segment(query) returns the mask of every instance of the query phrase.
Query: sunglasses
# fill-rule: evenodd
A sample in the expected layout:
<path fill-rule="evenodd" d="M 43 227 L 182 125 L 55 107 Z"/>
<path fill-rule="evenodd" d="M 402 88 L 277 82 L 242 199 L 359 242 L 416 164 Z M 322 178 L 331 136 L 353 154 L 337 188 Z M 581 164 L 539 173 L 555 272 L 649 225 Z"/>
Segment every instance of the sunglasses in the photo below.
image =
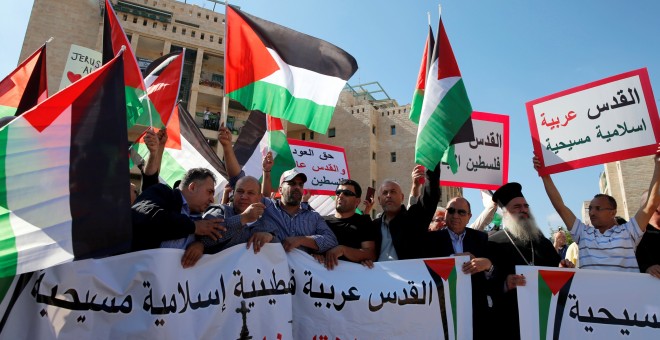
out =
<path fill-rule="evenodd" d="M 338 196 L 341 194 L 345 195 L 343 196 L 353 197 L 357 196 L 355 193 L 349 190 L 345 189 L 339 189 L 335 191 L 336 196 Z"/>
<path fill-rule="evenodd" d="M 448 208 L 447 211 L 448 214 L 453 214 L 457 213 L 461 216 L 465 216 L 469 213 L 467 211 L 462 209 Z"/>

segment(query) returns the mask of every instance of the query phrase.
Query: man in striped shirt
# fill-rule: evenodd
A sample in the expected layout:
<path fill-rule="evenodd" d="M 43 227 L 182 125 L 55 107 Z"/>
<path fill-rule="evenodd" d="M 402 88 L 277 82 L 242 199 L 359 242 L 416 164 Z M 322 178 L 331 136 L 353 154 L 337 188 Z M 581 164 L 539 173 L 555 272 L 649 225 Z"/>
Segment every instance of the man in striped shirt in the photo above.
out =
<path fill-rule="evenodd" d="M 647 201 L 627 223 L 618 226 L 615 218 L 617 214 L 617 203 L 613 197 L 603 194 L 596 194 L 589 204 L 588 211 L 592 226 L 586 225 L 576 217 L 570 209 L 565 205 L 561 196 L 553 181 L 549 175 L 541 176 L 547 194 L 553 206 L 562 219 L 572 236 L 574 241 L 578 243 L 580 268 L 633 272 L 639 272 L 637 261 L 635 257 L 635 250 L 641 239 L 649 221 L 660 201 L 658 193 L 660 186 L 658 179 L 660 172 L 660 146 L 654 159 L 654 171 L 649 188 L 650 195 Z M 533 157 L 534 166 L 537 171 L 540 167 L 540 163 L 537 157 Z"/>

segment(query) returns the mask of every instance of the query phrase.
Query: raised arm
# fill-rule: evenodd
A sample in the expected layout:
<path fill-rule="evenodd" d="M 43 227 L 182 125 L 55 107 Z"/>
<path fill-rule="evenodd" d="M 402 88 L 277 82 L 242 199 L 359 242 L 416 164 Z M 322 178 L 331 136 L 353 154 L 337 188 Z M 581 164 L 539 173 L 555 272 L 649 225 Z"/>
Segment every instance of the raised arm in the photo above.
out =
<path fill-rule="evenodd" d="M 218 134 L 218 140 L 221 144 L 223 149 L 226 170 L 229 177 L 235 177 L 239 175 L 241 170 L 240 166 L 233 149 L 232 144 L 232 136 L 231 131 L 222 124 L 219 129 Z"/>
<path fill-rule="evenodd" d="M 263 170 L 262 179 L 262 195 L 265 197 L 271 197 L 272 189 L 271 171 L 274 163 L 271 150 L 263 157 L 262 164 L 262 172 Z"/>
<path fill-rule="evenodd" d="M 562 220 L 568 229 L 571 230 L 576 219 L 576 217 L 573 213 L 564 203 L 562 198 L 553 181 L 549 175 L 540 176 L 542 180 L 547 194 L 552 204 L 556 211 L 560 216 Z M 540 162 L 538 158 L 534 155 L 533 160 L 534 168 L 538 171 L 540 168 Z"/>
<path fill-rule="evenodd" d="M 645 232 L 648 223 L 660 203 L 660 195 L 657 193 L 660 189 L 659 179 L 660 175 L 660 144 L 659 144 L 654 160 L 654 171 L 648 191 L 648 198 L 645 204 L 637 212 L 634 217 L 641 230 Z"/>
<path fill-rule="evenodd" d="M 145 165 L 144 174 L 148 176 L 151 176 L 159 173 L 160 168 L 162 160 L 162 156 L 164 152 L 165 144 L 167 140 L 167 133 L 165 129 L 162 129 L 157 132 L 150 128 L 146 133 L 144 139 L 146 145 L 149 151 L 149 155 Z"/>

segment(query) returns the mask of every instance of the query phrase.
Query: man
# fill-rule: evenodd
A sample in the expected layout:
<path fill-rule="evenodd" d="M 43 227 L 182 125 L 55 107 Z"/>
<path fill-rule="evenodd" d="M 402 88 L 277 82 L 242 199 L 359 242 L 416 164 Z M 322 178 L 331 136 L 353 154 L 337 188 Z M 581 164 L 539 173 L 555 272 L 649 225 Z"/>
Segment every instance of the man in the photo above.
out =
<path fill-rule="evenodd" d="M 275 236 L 282 242 L 284 249 L 288 252 L 296 248 L 300 248 L 310 253 L 322 253 L 337 246 L 337 239 L 321 216 L 310 207 L 307 203 L 301 204 L 304 191 L 304 185 L 307 180 L 306 175 L 299 172 L 294 168 L 283 173 L 280 178 L 280 186 L 278 190 L 281 197 L 280 199 L 270 198 L 271 192 L 271 170 L 274 163 L 272 153 L 268 152 L 264 157 L 262 164 L 262 196 L 262 202 L 265 206 L 263 218 L 265 223 L 269 223 L 276 226 Z"/>
<path fill-rule="evenodd" d="M 221 239 L 215 240 L 207 236 L 202 237 L 188 246 L 182 258 L 182 266 L 186 268 L 194 266 L 204 253 L 213 254 L 238 244 L 247 242 L 248 249 L 253 245 L 255 254 L 259 252 L 262 246 L 274 239 L 275 226 L 264 224 L 261 218 L 266 207 L 260 202 L 262 197 L 259 180 L 251 176 L 241 177 L 236 183 L 233 206 L 223 204 L 209 207 L 204 215 L 204 219 L 220 218 L 224 220 L 226 231 Z"/>
<path fill-rule="evenodd" d="M 445 221 L 446 211 L 444 208 L 438 207 L 435 212 L 431 222 L 429 226 L 428 231 L 438 231 L 444 229 L 446 226 Z"/>
<path fill-rule="evenodd" d="M 368 215 L 361 215 L 356 213 L 356 209 L 359 205 L 362 192 L 360 186 L 355 180 L 345 179 L 340 181 L 335 193 L 336 193 L 335 205 L 336 210 L 334 215 L 324 217 L 325 221 L 337 238 L 339 245 L 329 250 L 323 255 L 319 255 L 315 256 L 319 262 L 323 263 L 327 269 L 331 270 L 339 264 L 338 260 L 345 260 L 353 262 L 376 261 L 375 242 L 377 230 L 372 227 L 371 220 Z"/>
<path fill-rule="evenodd" d="M 637 248 L 636 254 L 636 258 L 638 262 L 640 272 L 650 274 L 655 277 L 660 279 L 660 211 L 657 206 L 650 219 L 645 232 Z M 642 198 L 642 205 L 644 205 L 647 199 L 648 193 L 647 191 Z"/>
<path fill-rule="evenodd" d="M 555 232 L 553 239 L 553 245 L 558 254 L 559 254 L 560 258 L 565 259 L 566 257 L 567 250 L 568 246 L 566 244 L 566 236 L 562 230 L 559 230 Z"/>
<path fill-rule="evenodd" d="M 201 214 L 214 200 L 214 193 L 215 177 L 210 170 L 202 168 L 194 168 L 187 171 L 178 188 L 172 189 L 164 184 L 156 184 L 151 186 L 140 195 L 132 207 L 133 235 L 133 244 L 132 248 L 134 251 L 147 249 L 158 248 L 163 241 L 182 239 L 186 242 L 187 235 L 194 234 L 200 236 L 208 236 L 215 240 L 221 237 L 221 231 L 227 230 L 220 225 L 221 220 L 199 220 L 195 221 L 191 218 L 191 214 Z"/>
<path fill-rule="evenodd" d="M 488 333 L 492 331 L 489 326 L 490 319 L 488 307 L 486 279 L 488 275 L 493 275 L 494 267 L 488 257 L 488 238 L 487 233 L 466 227 L 472 215 L 470 204 L 465 198 L 455 197 L 448 202 L 445 212 L 445 220 L 446 228 L 435 232 L 427 233 L 428 245 L 424 248 L 427 252 L 425 257 L 445 257 L 453 255 L 470 255 L 470 260 L 462 264 L 462 269 L 465 274 L 471 275 L 472 287 L 473 322 L 473 331 L 474 339 L 484 339 L 488 337 Z"/>
<path fill-rule="evenodd" d="M 209 129 L 210 127 L 210 118 L 211 112 L 210 112 L 208 107 L 206 107 L 204 112 L 203 115 L 203 126 L 205 129 Z"/>
<path fill-rule="evenodd" d="M 578 219 L 569 208 L 565 205 L 561 196 L 553 181 L 549 175 L 541 176 L 547 194 L 553 206 L 569 230 L 574 241 L 579 244 L 580 268 L 633 272 L 638 272 L 639 269 L 635 255 L 635 250 L 641 239 L 651 217 L 660 203 L 660 196 L 658 192 L 660 185 L 658 180 L 660 165 L 660 144 L 654 162 L 654 172 L 648 190 L 650 194 L 647 201 L 627 223 L 618 226 L 616 219 L 617 203 L 613 197 L 603 194 L 597 194 L 591 201 L 588 208 L 589 215 L 592 226 L 588 226 Z M 536 170 L 540 169 L 540 162 L 536 156 L 532 159 Z"/>
<path fill-rule="evenodd" d="M 497 232 L 490 237 L 488 241 L 490 258 L 494 266 L 493 276 L 489 281 L 493 295 L 493 313 L 496 319 L 494 323 L 500 333 L 498 338 L 509 339 L 516 339 L 520 338 L 519 329 L 518 308 L 516 287 L 526 285 L 525 276 L 515 274 L 515 265 L 522 265 L 556 267 L 559 265 L 567 267 L 572 267 L 571 263 L 560 258 L 550 241 L 543 235 L 531 213 L 527 202 L 522 193 L 522 188 L 520 184 L 512 182 L 501 186 L 493 195 L 493 200 L 502 208 L 504 229 Z"/>
<path fill-rule="evenodd" d="M 439 179 L 440 175 L 440 167 L 436 166 L 434 170 L 426 170 L 426 177 L 421 198 L 408 209 L 403 205 L 404 195 L 400 186 L 396 181 L 386 180 L 382 183 L 378 191 L 378 200 L 383 210 L 382 214 L 371 223 L 379 230 L 376 241 L 376 254 L 378 254 L 378 261 L 383 261 L 418 258 L 422 257 L 423 250 L 420 246 L 423 242 L 440 197 Z M 418 165 L 413 172 L 422 167 Z"/>

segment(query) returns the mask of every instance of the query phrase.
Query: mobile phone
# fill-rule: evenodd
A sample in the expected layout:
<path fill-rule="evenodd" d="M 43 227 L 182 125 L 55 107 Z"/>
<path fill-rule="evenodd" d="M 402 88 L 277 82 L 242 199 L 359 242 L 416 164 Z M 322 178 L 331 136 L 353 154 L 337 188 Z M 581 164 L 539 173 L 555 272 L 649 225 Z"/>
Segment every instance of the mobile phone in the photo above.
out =
<path fill-rule="evenodd" d="M 369 201 L 372 199 L 373 199 L 375 193 L 375 189 L 372 187 L 368 187 L 366 193 L 365 199 Z"/>

